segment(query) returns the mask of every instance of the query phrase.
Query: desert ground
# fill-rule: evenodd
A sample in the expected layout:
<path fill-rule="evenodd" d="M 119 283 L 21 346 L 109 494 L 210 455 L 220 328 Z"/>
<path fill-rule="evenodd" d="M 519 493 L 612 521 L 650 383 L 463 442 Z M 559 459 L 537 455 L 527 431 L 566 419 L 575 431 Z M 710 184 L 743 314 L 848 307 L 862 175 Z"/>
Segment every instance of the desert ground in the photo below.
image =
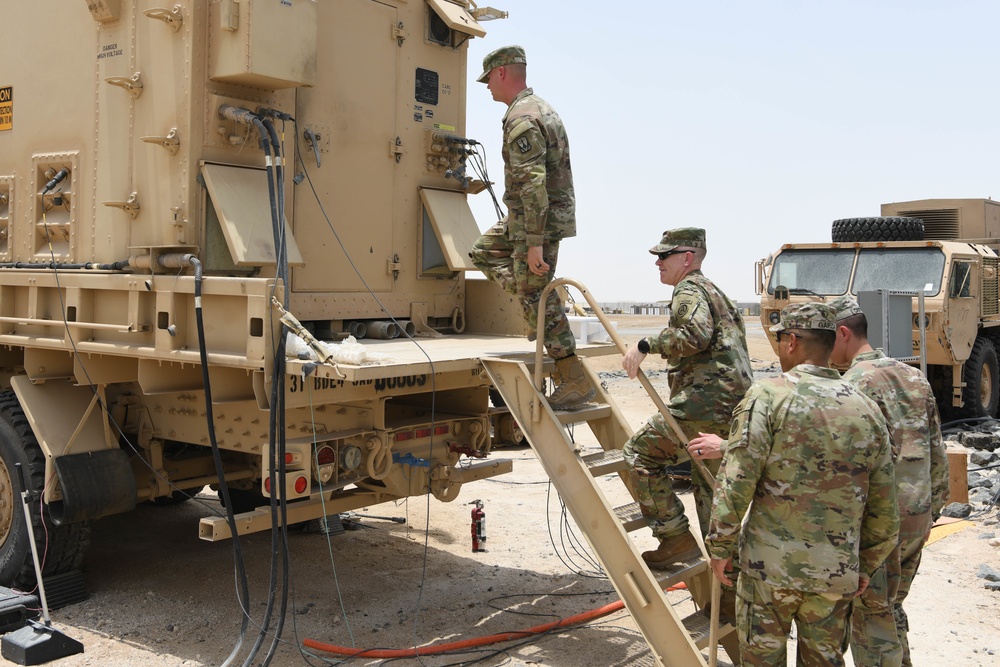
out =
<path fill-rule="evenodd" d="M 468 639 L 531 627 L 600 607 L 618 599 L 528 447 L 495 450 L 494 457 L 513 459 L 514 473 L 465 486 L 456 502 L 442 503 L 425 497 L 367 508 L 349 523 L 358 528 L 335 536 L 299 531 L 290 533 L 289 608 L 271 664 L 279 666 L 341 664 L 342 657 L 301 650 L 304 638 L 355 648 L 398 648 Z M 239 640 L 241 613 L 237 600 L 232 543 L 201 542 L 197 535 L 197 518 L 220 510 L 217 499 L 207 490 L 193 501 L 170 507 L 140 506 L 135 512 L 98 521 L 84 571 L 90 599 L 52 612 L 55 628 L 84 643 L 85 653 L 52 663 L 65 667 L 205 667 L 223 665 Z M 936 531 L 907 604 L 914 664 L 919 667 L 1000 665 L 1000 592 L 987 591 L 977 573 L 982 564 L 1000 569 L 996 510 Z M 557 667 L 654 665 L 646 644 L 626 613 L 618 612 L 584 625 L 459 653 L 416 659 L 355 658 L 349 664 L 437 667 L 447 665 L 539 665 Z M 243 665 L 266 605 L 272 548 L 269 534 L 254 534 L 241 540 L 251 588 L 249 629 L 233 664 Z M 624 377 L 618 356 L 592 360 L 632 426 L 637 428 L 655 409 L 638 382 Z M 623 338 L 630 344 L 664 324 L 661 317 L 614 315 Z M 774 356 L 760 326 L 750 322 L 748 338 L 757 371 L 775 372 Z M 471 552 L 471 501 L 483 500 L 486 515 L 487 551 Z M 655 386 L 665 393 L 665 374 L 657 358 L 643 364 Z M 584 425 L 576 427 L 573 437 L 585 453 L 600 449 Z M 671 594 L 682 616 L 694 609 L 684 591 Z M 653 545 L 647 530 L 635 535 L 641 549 Z M 272 639 L 268 635 L 254 665 L 260 664 Z M 729 665 L 723 652 L 720 664 Z"/>

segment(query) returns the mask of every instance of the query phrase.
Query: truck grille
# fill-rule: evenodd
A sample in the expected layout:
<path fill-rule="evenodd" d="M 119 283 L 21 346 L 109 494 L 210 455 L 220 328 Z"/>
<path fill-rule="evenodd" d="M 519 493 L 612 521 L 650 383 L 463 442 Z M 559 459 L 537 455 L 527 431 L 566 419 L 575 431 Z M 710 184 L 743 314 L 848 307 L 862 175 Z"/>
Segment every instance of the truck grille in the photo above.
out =
<path fill-rule="evenodd" d="M 981 312 L 983 317 L 1000 314 L 1000 304 L 997 303 L 1000 298 L 1000 289 L 998 289 L 998 265 L 1000 265 L 1000 258 L 982 257 L 983 269 Z M 991 276 L 989 279 L 985 276 Z"/>
<path fill-rule="evenodd" d="M 953 240 L 960 238 L 959 221 L 959 209 L 937 209 L 935 210 L 922 210 L 900 211 L 895 215 L 918 218 L 924 221 L 924 239 Z"/>

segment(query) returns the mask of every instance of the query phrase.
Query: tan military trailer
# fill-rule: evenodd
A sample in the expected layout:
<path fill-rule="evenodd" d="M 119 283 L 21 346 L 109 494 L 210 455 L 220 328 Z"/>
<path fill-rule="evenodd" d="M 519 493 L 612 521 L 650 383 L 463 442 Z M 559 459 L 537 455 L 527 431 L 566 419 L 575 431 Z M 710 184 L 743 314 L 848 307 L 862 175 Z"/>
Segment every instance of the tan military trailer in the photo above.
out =
<path fill-rule="evenodd" d="M 495 285 L 467 278 L 469 247 L 480 232 L 466 199 L 489 179 L 473 179 L 478 143 L 465 137 L 468 40 L 486 35 L 480 20 L 501 14 L 464 0 L 69 0 L 5 3 L 5 55 L 0 61 L 0 553 L 0 584 L 25 584 L 34 578 L 15 481 L 21 468 L 33 498 L 33 530 L 46 551 L 46 575 L 79 567 L 93 520 L 148 502 L 181 502 L 208 484 L 218 487 L 238 517 L 207 516 L 198 527 L 202 539 L 217 540 L 415 495 L 453 501 L 464 483 L 510 471 L 510 462 L 487 460 L 496 434 L 518 438 L 513 422 L 489 406 L 490 383 L 478 359 L 494 353 L 530 354 L 520 315 Z M 302 338 L 284 336 L 283 323 Z"/>
<path fill-rule="evenodd" d="M 888 296 L 900 295 L 907 300 L 905 321 L 898 328 L 903 337 L 902 351 L 891 354 L 914 364 L 924 361 L 927 374 L 945 416 L 997 416 L 1000 393 L 997 352 L 1000 347 L 1000 303 L 998 299 L 998 251 L 1000 247 L 1000 203 L 985 199 L 931 199 L 883 204 L 880 217 L 834 220 L 831 243 L 786 244 L 756 266 L 757 293 L 761 295 L 761 323 L 766 327 L 778 321 L 780 309 L 792 302 L 830 299 L 847 293 L 856 296 L 879 292 Z M 877 308 L 865 309 L 870 327 L 889 318 Z M 920 292 L 923 296 L 923 316 L 920 312 Z"/>

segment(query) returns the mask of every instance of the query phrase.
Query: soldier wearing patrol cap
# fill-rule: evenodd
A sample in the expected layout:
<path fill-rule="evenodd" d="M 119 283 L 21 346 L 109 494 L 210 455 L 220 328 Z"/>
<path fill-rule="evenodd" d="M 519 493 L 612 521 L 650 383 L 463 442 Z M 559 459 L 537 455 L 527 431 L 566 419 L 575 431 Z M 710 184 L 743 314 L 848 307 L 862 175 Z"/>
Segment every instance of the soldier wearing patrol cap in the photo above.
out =
<path fill-rule="evenodd" d="M 483 59 L 483 71 L 477 80 L 487 84 L 494 100 L 509 106 L 503 120 L 504 202 L 508 209 L 508 215 L 479 238 L 469 254 L 477 268 L 519 300 L 533 341 L 538 327 L 537 314 L 541 292 L 554 278 L 561 239 L 576 236 L 575 203 L 568 138 L 559 114 L 526 84 L 526 56 L 522 46 L 506 46 L 492 52 Z M 543 340 L 548 354 L 555 362 L 556 388 L 548 400 L 555 409 L 571 407 L 592 399 L 595 394 L 575 353 L 575 340 L 559 298 L 553 290 L 546 301 Z"/>
<path fill-rule="evenodd" d="M 884 419 L 876 404 L 844 380 L 827 364 L 834 345 L 836 310 L 823 303 L 791 304 L 782 310 L 779 323 L 769 329 L 777 336 L 782 375 L 756 381 L 736 410 L 718 477 L 706 546 L 714 573 L 724 583 L 729 583 L 729 566 L 739 541 L 740 570 L 737 582 L 737 624 L 743 665 L 785 665 L 787 640 L 794 620 L 797 630 L 797 660 L 800 665 L 844 666 L 843 649 L 851 600 L 864 591 L 872 574 L 895 546 L 899 526 L 890 442 Z"/>
<path fill-rule="evenodd" d="M 699 434 L 726 435 L 734 408 L 753 381 L 742 315 L 726 295 L 700 271 L 707 250 L 705 229 L 689 227 L 664 231 L 659 243 L 648 250 L 655 256 L 661 283 L 674 286 L 668 327 L 654 337 L 642 340 L 625 354 L 623 365 L 629 376 L 634 378 L 647 354 L 658 354 L 667 361 L 670 395 L 668 409 L 688 438 Z M 700 547 L 690 531 L 683 505 L 673 489 L 667 468 L 692 458 L 705 459 L 706 467 L 714 474 L 721 458 L 718 445 L 686 448 L 662 415 L 657 412 L 624 445 L 624 457 L 644 516 L 659 542 L 658 548 L 641 555 L 652 569 L 668 569 L 674 563 L 701 556 Z M 712 499 L 711 485 L 695 467 L 692 471 L 696 507 L 702 534 L 706 532 Z M 720 609 L 723 617 L 732 616 L 736 598 L 729 590 Z"/>
<path fill-rule="evenodd" d="M 857 302 L 849 294 L 829 302 L 836 311 L 836 342 L 830 359 L 834 366 L 847 369 L 842 378 L 877 403 L 887 422 L 893 449 L 900 530 L 896 547 L 874 574 L 868 589 L 852 603 L 851 651 L 855 667 L 908 667 L 912 665 L 907 638 L 908 622 L 903 606 L 920 563 L 922 550 L 931 526 L 947 502 L 949 493 L 948 463 L 936 401 L 929 383 L 919 369 L 884 355 L 881 349 L 873 349 L 867 339 L 868 321 Z"/>

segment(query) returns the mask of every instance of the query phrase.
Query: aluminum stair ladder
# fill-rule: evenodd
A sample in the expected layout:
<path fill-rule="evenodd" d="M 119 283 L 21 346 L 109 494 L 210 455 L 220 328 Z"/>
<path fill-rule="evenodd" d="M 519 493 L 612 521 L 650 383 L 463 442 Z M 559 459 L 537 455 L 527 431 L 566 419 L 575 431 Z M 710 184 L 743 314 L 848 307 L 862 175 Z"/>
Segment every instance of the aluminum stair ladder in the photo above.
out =
<path fill-rule="evenodd" d="M 716 659 L 712 650 L 707 663 L 701 649 L 720 641 L 738 665 L 738 641 L 731 625 L 724 625 L 713 635 L 709 617 L 701 610 L 683 619 L 676 613 L 664 589 L 684 581 L 698 606 L 703 609 L 709 600 L 713 576 L 705 554 L 665 571 L 650 571 L 628 533 L 647 528 L 627 475 L 621 449 L 632 433 L 626 420 L 584 357 L 580 357 L 589 380 L 598 392 L 595 401 L 571 410 L 554 410 L 538 388 L 542 385 L 540 336 L 533 374 L 524 361 L 485 357 L 480 361 L 589 544 L 649 646 L 658 665 L 665 667 L 703 667 Z M 580 457 L 564 426 L 586 422 L 604 451 Z M 610 484 L 624 484 L 634 501 L 621 507 L 612 507 L 601 488 Z M 626 348 L 583 286 L 565 278 L 551 284 L 568 282 L 582 291 L 621 351 Z M 644 376 L 640 377 L 647 389 L 656 394 Z"/>

